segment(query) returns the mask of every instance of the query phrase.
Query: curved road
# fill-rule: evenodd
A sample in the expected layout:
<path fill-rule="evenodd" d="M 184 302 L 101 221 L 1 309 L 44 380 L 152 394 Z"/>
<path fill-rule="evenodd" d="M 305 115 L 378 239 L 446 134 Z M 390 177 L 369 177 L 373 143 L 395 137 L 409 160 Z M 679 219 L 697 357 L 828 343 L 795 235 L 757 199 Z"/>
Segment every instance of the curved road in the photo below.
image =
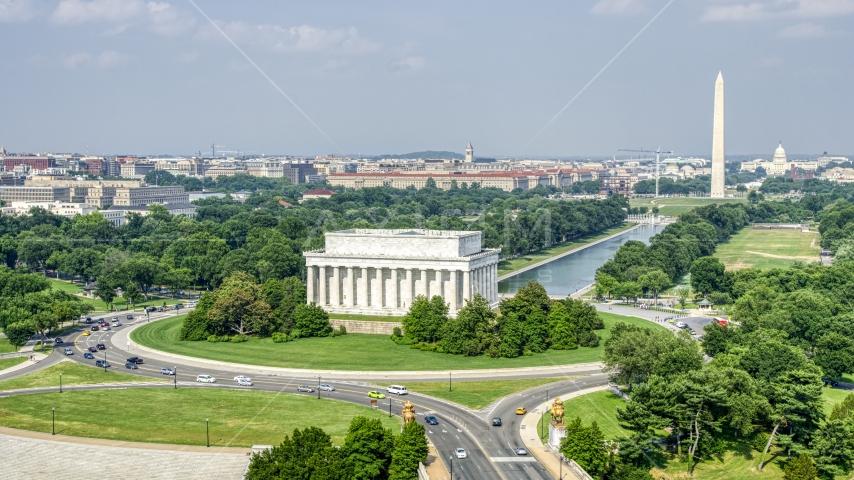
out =
<path fill-rule="evenodd" d="M 420 422 L 426 414 L 434 414 L 439 420 L 439 425 L 425 425 L 428 437 L 447 469 L 453 468 L 453 479 L 483 479 L 526 480 L 551 479 L 552 477 L 533 456 L 515 456 L 514 448 L 524 445 L 519 430 L 522 416 L 515 416 L 515 409 L 523 406 L 530 409 L 548 398 L 608 383 L 607 375 L 598 370 L 583 372 L 570 371 L 559 376 L 588 375 L 574 380 L 566 380 L 510 395 L 480 411 L 473 411 L 443 400 L 414 393 L 404 396 L 378 400 L 374 407 L 399 416 L 405 400 L 410 400 L 415 406 Z M 66 343 L 40 364 L 39 369 L 55 364 L 64 358 L 94 367 L 95 360 L 83 359 L 83 352 L 102 342 L 107 348 L 95 354 L 95 359 L 103 359 L 105 355 L 112 368 L 132 374 L 165 379 L 159 372 L 162 367 L 177 368 L 177 377 L 168 377 L 177 382 L 177 388 L 247 388 L 317 397 L 317 392 L 308 394 L 295 391 L 298 385 L 309 385 L 316 388 L 318 377 L 287 376 L 278 374 L 261 375 L 225 364 L 209 365 L 140 351 L 133 348 L 128 353 L 126 345 L 117 345 L 111 339 L 118 333 L 119 339 L 125 339 L 127 330 L 147 321 L 145 316 L 134 314 L 135 320 L 123 320 L 124 313 L 118 316 L 123 325 L 107 331 L 92 332 L 91 336 L 82 336 L 84 324 L 80 329 L 66 333 Z M 348 378 L 344 373 L 340 378 L 321 378 L 322 383 L 329 383 L 337 389 L 333 392 L 321 392 L 321 397 L 346 401 L 367 406 L 371 405 L 366 393 L 378 387 Z M 133 355 L 140 355 L 146 361 L 137 369 L 124 369 L 125 359 Z M 240 373 L 252 377 L 254 387 L 237 387 L 231 379 Z M 108 388 L 128 388 L 128 385 L 65 386 L 69 390 L 88 390 Z M 201 374 L 213 375 L 219 381 L 214 384 L 198 384 L 194 379 Z M 530 378 L 532 372 L 520 369 L 514 376 L 502 371 L 501 378 Z M 56 391 L 56 387 L 3 393 L 13 395 Z M 468 459 L 456 459 L 454 449 L 462 447 L 468 452 Z M 138 385 L 134 388 L 175 388 L 168 384 Z M 150 321 L 174 316 L 172 312 L 151 315 Z M 492 417 L 500 417 L 504 423 L 501 427 L 492 427 Z M 61 354 L 66 346 L 73 347 L 74 355 L 66 356 Z M 23 375 L 34 370 L 25 369 L 5 378 Z M 432 381 L 418 376 L 410 381 Z M 472 378 L 484 379 L 483 374 Z M 463 380 L 465 376 L 453 378 Z"/>

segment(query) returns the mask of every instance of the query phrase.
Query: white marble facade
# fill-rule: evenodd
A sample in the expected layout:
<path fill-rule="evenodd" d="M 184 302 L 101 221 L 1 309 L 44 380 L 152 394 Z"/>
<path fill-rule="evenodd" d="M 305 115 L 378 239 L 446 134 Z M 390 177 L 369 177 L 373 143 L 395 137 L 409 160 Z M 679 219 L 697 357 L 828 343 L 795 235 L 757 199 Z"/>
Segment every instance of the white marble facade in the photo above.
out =
<path fill-rule="evenodd" d="M 494 304 L 498 301 L 497 276 L 500 249 L 482 249 L 480 231 L 444 231 L 413 229 L 390 230 L 382 229 L 352 229 L 325 234 L 326 249 L 304 252 L 307 268 L 307 301 L 320 305 L 329 312 L 374 315 L 405 315 L 417 295 L 444 297 L 452 316 L 478 292 Z"/>

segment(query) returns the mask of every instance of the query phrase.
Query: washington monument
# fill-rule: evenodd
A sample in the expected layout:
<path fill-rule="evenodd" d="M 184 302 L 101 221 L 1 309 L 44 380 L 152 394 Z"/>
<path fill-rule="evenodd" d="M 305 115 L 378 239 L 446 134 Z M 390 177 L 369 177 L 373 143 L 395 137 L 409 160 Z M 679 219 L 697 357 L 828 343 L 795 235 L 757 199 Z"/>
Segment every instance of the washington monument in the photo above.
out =
<path fill-rule="evenodd" d="M 713 140 L 711 172 L 711 198 L 723 198 L 725 195 L 725 165 L 724 114 L 724 82 L 720 71 L 715 84 L 714 114 L 713 117 Z"/>

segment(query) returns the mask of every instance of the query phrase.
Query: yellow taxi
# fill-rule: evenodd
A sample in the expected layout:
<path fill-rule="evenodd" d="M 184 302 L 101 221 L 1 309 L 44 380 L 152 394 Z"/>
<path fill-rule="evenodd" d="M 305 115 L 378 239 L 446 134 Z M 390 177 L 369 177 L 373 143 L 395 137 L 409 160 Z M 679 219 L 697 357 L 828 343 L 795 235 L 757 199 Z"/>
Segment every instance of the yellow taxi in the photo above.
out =
<path fill-rule="evenodd" d="M 82 333 L 82 336 L 90 336 L 90 332 L 87 330 Z"/>
<path fill-rule="evenodd" d="M 515 413 L 518 415 L 523 415 L 527 413 L 527 411 L 525 407 L 520 407 L 516 409 Z"/>

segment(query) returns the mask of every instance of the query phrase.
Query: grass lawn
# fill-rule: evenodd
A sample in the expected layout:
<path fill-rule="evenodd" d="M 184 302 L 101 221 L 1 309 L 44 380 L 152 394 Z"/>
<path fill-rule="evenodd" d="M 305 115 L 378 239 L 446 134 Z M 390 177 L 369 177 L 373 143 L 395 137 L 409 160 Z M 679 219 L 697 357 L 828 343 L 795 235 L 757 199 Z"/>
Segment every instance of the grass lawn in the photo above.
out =
<path fill-rule="evenodd" d="M 400 322 L 403 317 L 393 316 L 378 316 L 368 315 L 346 314 L 339 314 L 329 313 L 329 319 L 344 320 L 366 321 L 389 322 Z"/>
<path fill-rule="evenodd" d="M 683 198 L 630 198 L 630 206 L 635 207 L 646 206 L 651 208 L 656 205 L 656 200 L 660 210 L 658 214 L 668 216 L 677 216 L 687 212 L 697 207 L 712 204 L 735 203 L 746 203 L 746 199 L 742 198 L 715 199 L 709 198 L 694 198 L 687 197 Z"/>
<path fill-rule="evenodd" d="M 826 414 L 830 414 L 834 405 L 840 403 L 849 395 L 854 394 L 852 391 L 835 388 L 824 388 L 822 394 L 822 399 L 824 402 L 824 409 Z"/>
<path fill-rule="evenodd" d="M 254 444 L 277 445 L 296 428 L 319 427 L 331 435 L 335 444 L 342 445 L 351 419 L 358 415 L 381 420 L 385 427 L 398 434 L 401 422 L 398 417 L 390 417 L 381 410 L 334 400 L 323 400 L 286 393 L 208 388 L 157 389 L 129 389 L 37 394 L 20 397 L 0 398 L 0 423 L 4 426 L 46 432 L 51 432 L 51 408 L 56 408 L 56 432 L 65 435 L 143 442 L 197 445 L 206 445 L 206 419 L 210 419 L 210 441 L 212 446 L 248 447 Z"/>
<path fill-rule="evenodd" d="M 9 368 L 13 367 L 22 363 L 28 360 L 27 356 L 20 357 L 15 357 L 3 359 L 0 359 L 0 371 Z"/>
<path fill-rule="evenodd" d="M 636 225 L 627 223 L 607 229 L 597 234 L 584 236 L 547 248 L 531 253 L 519 258 L 503 260 L 499 262 L 498 269 L 498 277 L 561 254 L 574 249 L 601 239 L 627 230 Z"/>
<path fill-rule="evenodd" d="M 510 380 L 471 381 L 459 382 L 451 382 L 454 391 L 448 392 L 449 383 L 443 382 L 406 382 L 407 391 L 428 395 L 447 400 L 475 410 L 481 409 L 495 401 L 508 395 L 527 389 L 564 380 L 570 377 L 561 378 L 541 378 Z"/>
<path fill-rule="evenodd" d="M 0 338 L 0 353 L 4 353 L 15 352 L 17 351 L 17 347 L 16 347 L 10 343 L 9 343 L 8 339 L 4 337 L 5 338 Z"/>
<path fill-rule="evenodd" d="M 715 254 L 726 266 L 727 270 L 733 270 L 752 267 L 764 269 L 789 267 L 794 261 L 801 261 L 807 263 L 820 261 L 820 253 L 821 249 L 818 243 L 819 237 L 818 233 L 804 233 L 799 230 L 762 230 L 746 227 L 737 234 L 731 237 L 729 241 L 718 245 Z"/>
<path fill-rule="evenodd" d="M 134 308 L 138 309 L 148 306 L 162 306 L 164 302 L 168 305 L 179 303 L 187 303 L 188 299 L 164 297 L 149 294 L 149 300 L 136 304 Z M 83 284 L 75 283 L 73 284 L 69 281 L 47 278 L 53 288 L 73 294 L 82 293 Z M 93 307 L 94 311 L 93 313 L 109 311 L 108 306 L 101 299 L 97 298 L 78 296 L 79 299 Z M 121 308 L 125 310 L 126 303 L 120 296 L 113 301 L 113 306 Z"/>
<path fill-rule="evenodd" d="M 59 363 L 50 367 L 29 374 L 24 376 L 0 382 L 0 391 L 31 388 L 52 387 L 59 387 L 59 374 L 62 373 L 62 386 L 130 382 L 157 382 L 161 380 L 111 371 L 118 366 L 124 366 L 122 362 L 110 362 L 113 367 L 106 372 L 102 369 L 91 367 L 68 361 Z"/>
<path fill-rule="evenodd" d="M 596 420 L 606 439 L 612 439 L 621 436 L 628 436 L 631 432 L 622 428 L 616 418 L 617 407 L 625 407 L 625 401 L 610 391 L 606 390 L 579 396 L 564 402 L 564 409 L 565 413 L 564 422 L 570 421 L 576 417 L 580 417 L 586 426 Z"/>
<path fill-rule="evenodd" d="M 516 358 L 492 358 L 488 356 L 468 357 L 415 350 L 408 346 L 395 344 L 386 335 L 348 334 L 334 338 L 310 338 L 284 343 L 273 343 L 270 338 L 254 339 L 241 343 L 184 342 L 177 340 L 183 318 L 182 316 L 156 321 L 138 328 L 131 333 L 131 339 L 135 342 L 154 349 L 178 354 L 238 363 L 293 368 L 349 370 L 388 370 L 392 371 L 485 369 L 490 368 L 513 368 L 573 364 L 601 361 L 603 345 L 611 328 L 618 320 L 650 328 L 665 328 L 647 320 L 599 312 L 606 326 L 605 330 L 597 332 L 602 339 L 599 347 L 562 351 L 553 351 Z"/>

